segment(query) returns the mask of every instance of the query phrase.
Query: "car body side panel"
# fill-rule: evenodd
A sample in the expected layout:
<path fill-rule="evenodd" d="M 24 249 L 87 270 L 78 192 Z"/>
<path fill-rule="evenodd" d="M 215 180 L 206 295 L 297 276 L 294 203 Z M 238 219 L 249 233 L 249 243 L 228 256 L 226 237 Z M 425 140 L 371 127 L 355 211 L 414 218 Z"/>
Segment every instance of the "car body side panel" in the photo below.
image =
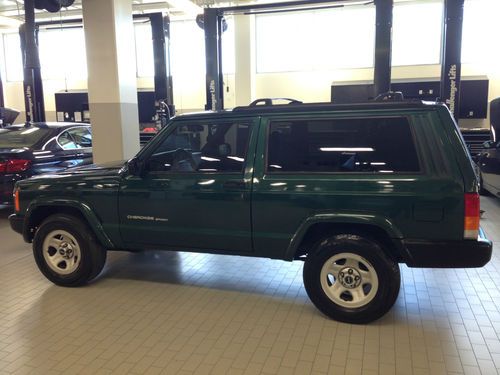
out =
<path fill-rule="evenodd" d="M 274 258 L 290 258 L 290 250 L 284 255 L 284 249 L 289 249 L 297 242 L 306 221 L 311 226 L 316 220 L 321 221 L 329 220 L 333 223 L 362 223 L 374 225 L 385 231 L 391 238 L 425 238 L 432 240 L 452 239 L 459 240 L 463 235 L 463 190 L 462 179 L 460 175 L 452 179 L 444 171 L 438 172 L 439 168 L 453 168 L 438 157 L 430 156 L 434 154 L 425 143 L 419 142 L 417 146 L 422 166 L 422 173 L 410 174 L 334 173 L 294 173 L 265 173 L 265 158 L 259 158 L 256 163 L 252 200 L 254 248 L 257 254 Z M 423 112 L 407 113 L 417 135 L 432 127 L 433 116 Z M 268 123 L 272 117 L 268 117 L 262 121 L 257 155 L 266 155 Z M 381 113 L 368 113 L 370 117 Z"/>

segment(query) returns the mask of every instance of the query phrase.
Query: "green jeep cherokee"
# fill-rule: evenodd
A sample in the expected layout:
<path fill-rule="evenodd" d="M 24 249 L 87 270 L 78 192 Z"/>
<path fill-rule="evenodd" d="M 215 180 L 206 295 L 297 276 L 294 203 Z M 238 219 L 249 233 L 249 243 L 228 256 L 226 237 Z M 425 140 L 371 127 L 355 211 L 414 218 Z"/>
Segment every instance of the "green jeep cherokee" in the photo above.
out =
<path fill-rule="evenodd" d="M 343 322 L 364 323 L 378 319 L 389 310 L 397 298 L 400 286 L 399 262 L 414 267 L 481 267 L 491 259 L 492 245 L 480 231 L 478 183 L 471 160 L 459 131 L 447 108 L 443 104 L 416 102 L 375 102 L 355 105 L 301 104 L 269 105 L 252 105 L 218 113 L 202 113 L 177 116 L 130 161 L 79 168 L 57 174 L 37 177 L 17 183 L 15 191 L 15 213 L 9 218 L 12 228 L 23 235 L 25 241 L 32 242 L 35 260 L 42 273 L 56 285 L 80 286 L 95 278 L 103 269 L 107 250 L 131 250 L 156 249 L 204 252 L 305 261 L 303 276 L 306 291 L 317 308 L 330 317 Z"/>

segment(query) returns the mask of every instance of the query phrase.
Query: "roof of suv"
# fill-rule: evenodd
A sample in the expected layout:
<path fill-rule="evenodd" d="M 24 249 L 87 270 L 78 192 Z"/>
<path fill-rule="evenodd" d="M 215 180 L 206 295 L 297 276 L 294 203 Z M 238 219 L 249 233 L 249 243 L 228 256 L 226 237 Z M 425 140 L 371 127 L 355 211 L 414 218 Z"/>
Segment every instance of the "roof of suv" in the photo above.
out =
<path fill-rule="evenodd" d="M 298 112 L 321 111 L 330 111 L 384 110 L 389 110 L 393 109 L 397 110 L 406 109 L 421 109 L 435 107 L 443 107 L 443 103 L 420 101 L 422 100 L 405 100 L 403 101 L 374 101 L 362 103 L 346 104 L 335 104 L 330 102 L 310 103 L 300 103 L 295 102 L 288 104 L 264 105 L 260 105 L 238 106 L 231 110 L 215 111 L 209 111 L 181 114 L 175 117 L 224 117 L 236 114 L 240 115 L 266 113 L 285 113 Z"/>

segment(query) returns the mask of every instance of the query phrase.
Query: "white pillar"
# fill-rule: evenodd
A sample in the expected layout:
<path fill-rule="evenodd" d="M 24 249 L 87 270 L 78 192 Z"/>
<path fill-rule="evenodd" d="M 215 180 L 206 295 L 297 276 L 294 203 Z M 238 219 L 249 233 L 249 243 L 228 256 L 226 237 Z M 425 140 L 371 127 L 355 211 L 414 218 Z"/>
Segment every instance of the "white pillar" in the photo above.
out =
<path fill-rule="evenodd" d="M 94 162 L 99 163 L 130 158 L 136 154 L 140 147 L 139 140 L 139 129 L 137 99 L 137 89 L 134 35 L 132 12 L 132 1 L 128 0 L 82 0 L 84 26 L 87 56 L 89 103 L 93 137 L 93 150 Z"/>
<path fill-rule="evenodd" d="M 235 102 L 236 106 L 245 106 L 255 99 L 255 33 L 254 31 L 255 19 L 253 15 L 234 15 L 235 35 Z"/>

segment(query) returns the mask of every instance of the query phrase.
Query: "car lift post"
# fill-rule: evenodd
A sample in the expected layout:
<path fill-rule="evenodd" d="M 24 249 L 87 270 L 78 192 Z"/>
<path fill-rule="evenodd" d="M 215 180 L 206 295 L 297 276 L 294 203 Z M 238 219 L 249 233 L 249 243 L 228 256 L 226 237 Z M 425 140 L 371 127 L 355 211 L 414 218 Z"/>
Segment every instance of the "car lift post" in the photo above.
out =
<path fill-rule="evenodd" d="M 454 117 L 458 122 L 460 104 L 459 100 L 460 96 L 461 76 L 461 57 L 462 35 L 464 0 L 445 0 L 443 30 L 442 60 L 441 81 L 440 93 L 441 101 L 446 103 Z"/>
<path fill-rule="evenodd" d="M 25 0 L 24 4 L 25 16 L 25 24 L 20 27 L 21 45 L 23 54 L 24 72 L 24 89 L 26 116 L 26 122 L 45 122 L 45 113 L 43 91 L 43 86 L 41 76 L 40 64 L 37 40 L 37 32 L 35 24 L 34 5 L 34 0 Z"/>
<path fill-rule="evenodd" d="M 170 67 L 170 20 L 168 15 L 160 13 L 154 13 L 149 15 L 150 23 L 151 23 L 154 61 L 154 83 L 155 99 L 157 110 L 160 106 L 160 102 L 163 101 L 168 107 L 168 113 L 169 117 L 173 116 L 175 112 L 175 108 L 173 104 L 173 90 L 172 77 Z"/>
<path fill-rule="evenodd" d="M 374 73 L 374 97 L 380 94 L 385 93 L 390 91 L 391 79 L 391 67 L 392 37 L 393 2 L 393 0 L 375 0 L 376 12 L 376 27 L 375 50 Z"/>
<path fill-rule="evenodd" d="M 207 103 L 205 107 L 206 110 L 218 111 L 224 109 L 223 94 L 223 83 L 221 45 L 223 11 L 216 8 L 204 8 L 204 15 L 205 50 L 206 56 L 206 93 Z"/>

